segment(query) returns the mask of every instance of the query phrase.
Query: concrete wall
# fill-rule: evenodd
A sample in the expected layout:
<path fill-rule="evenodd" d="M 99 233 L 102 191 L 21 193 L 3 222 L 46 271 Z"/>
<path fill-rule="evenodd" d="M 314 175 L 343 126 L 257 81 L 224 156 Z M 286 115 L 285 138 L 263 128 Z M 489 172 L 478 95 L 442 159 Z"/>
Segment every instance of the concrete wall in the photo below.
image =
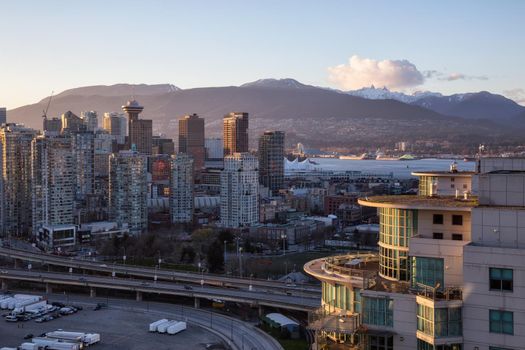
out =
<path fill-rule="evenodd" d="M 472 242 L 478 245 L 514 247 L 525 247 L 525 208 L 516 209 L 500 207 L 480 207 L 472 209 Z"/>
<path fill-rule="evenodd" d="M 443 240 L 452 239 L 452 234 L 455 233 L 463 234 L 463 240 L 469 241 L 471 238 L 470 230 L 471 226 L 471 214 L 467 211 L 456 211 L 422 210 L 418 210 L 418 235 L 425 238 L 432 238 L 434 232 L 438 232 L 443 233 Z M 463 226 L 452 225 L 452 215 L 463 215 Z M 441 225 L 433 225 L 433 214 L 442 214 L 444 218 L 444 223 Z"/>
<path fill-rule="evenodd" d="M 497 158 L 482 158 L 480 165 L 480 173 L 485 173 L 493 171 L 502 170 L 506 170 L 525 171 L 525 158 L 505 158 L 499 157 Z"/>
<path fill-rule="evenodd" d="M 482 174 L 478 176 L 479 188 L 478 187 L 479 203 L 482 205 L 517 206 L 525 206 L 525 173 L 494 173 L 490 174 Z"/>
<path fill-rule="evenodd" d="M 464 286 L 463 323 L 464 345 L 463 349 L 468 350 L 478 347 L 479 350 L 488 350 L 490 346 L 495 346 L 516 349 L 525 349 L 525 251 L 518 249 L 487 247 L 469 245 L 464 247 Z M 489 309 L 499 309 L 514 312 L 514 335 L 506 335 L 489 332 Z M 489 267 L 513 268 L 514 287 L 512 292 L 490 291 L 489 286 Z"/>

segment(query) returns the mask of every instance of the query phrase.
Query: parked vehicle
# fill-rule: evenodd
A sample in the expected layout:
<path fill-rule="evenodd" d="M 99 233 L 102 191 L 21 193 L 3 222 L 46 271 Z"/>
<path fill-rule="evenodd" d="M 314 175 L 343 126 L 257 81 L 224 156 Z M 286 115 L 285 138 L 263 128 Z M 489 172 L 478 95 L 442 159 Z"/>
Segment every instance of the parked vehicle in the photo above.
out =
<path fill-rule="evenodd" d="M 157 327 L 157 331 L 160 333 L 166 333 L 166 332 L 168 328 L 178 322 L 176 321 L 168 321 L 166 322 L 161 324 Z"/>
<path fill-rule="evenodd" d="M 157 327 L 162 324 L 169 321 L 166 319 L 161 319 L 159 320 L 149 324 L 149 331 L 151 332 L 155 332 L 157 331 Z"/>
<path fill-rule="evenodd" d="M 180 321 L 182 322 L 177 322 L 167 328 L 167 333 L 171 335 L 177 334 L 178 333 L 184 330 L 186 330 L 187 327 L 186 322 L 184 322 Z"/>

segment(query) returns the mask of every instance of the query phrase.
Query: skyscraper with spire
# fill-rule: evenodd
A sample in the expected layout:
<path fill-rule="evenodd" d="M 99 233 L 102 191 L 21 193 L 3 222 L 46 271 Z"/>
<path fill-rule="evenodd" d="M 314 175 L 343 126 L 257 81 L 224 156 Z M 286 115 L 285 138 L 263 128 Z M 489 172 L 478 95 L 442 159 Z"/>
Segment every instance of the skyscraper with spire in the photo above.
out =
<path fill-rule="evenodd" d="M 139 115 L 144 108 L 135 100 L 129 100 L 121 109 L 127 114 L 128 120 L 128 142 L 127 142 L 129 149 L 134 150 L 142 154 L 148 155 L 152 155 L 152 120 L 139 119 Z"/>

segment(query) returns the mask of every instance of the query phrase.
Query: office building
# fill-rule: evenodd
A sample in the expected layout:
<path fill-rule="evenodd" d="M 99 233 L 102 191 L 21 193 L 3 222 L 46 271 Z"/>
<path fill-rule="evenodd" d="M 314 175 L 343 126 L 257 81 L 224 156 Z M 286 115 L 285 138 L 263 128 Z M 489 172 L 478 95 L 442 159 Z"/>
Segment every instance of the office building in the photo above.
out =
<path fill-rule="evenodd" d="M 148 189 L 147 176 L 147 162 L 145 156 L 135 151 L 120 151 L 122 152 L 110 154 L 109 161 L 109 208 L 111 220 L 116 222 L 121 227 L 128 227 L 131 234 L 139 234 L 146 231 L 148 222 L 147 200 Z"/>
<path fill-rule="evenodd" d="M 75 193 L 77 179 L 76 174 L 75 154 L 73 150 L 72 138 L 68 136 L 53 136 L 41 135 L 34 138 L 32 142 L 31 159 L 32 205 L 32 226 L 33 234 L 36 235 L 43 226 L 74 224 Z"/>
<path fill-rule="evenodd" d="M 33 139 L 36 135 L 36 131 L 19 124 L 8 123 L 0 127 L 0 161 L 2 172 L 0 179 L 0 219 L 1 231 L 4 236 L 16 235 L 17 236 L 26 236 L 30 234 L 32 223 L 32 217 L 31 213 L 32 209 L 31 166 L 31 144 Z"/>
<path fill-rule="evenodd" d="M 223 142 L 222 138 L 206 138 L 205 141 L 206 161 L 222 161 L 222 160 L 224 156 L 224 149 Z"/>
<path fill-rule="evenodd" d="M 84 200 L 86 196 L 93 193 L 94 189 L 94 174 L 95 160 L 94 156 L 95 138 L 95 134 L 91 132 L 79 132 L 71 134 L 72 144 L 72 150 L 74 158 L 74 167 L 76 170 L 75 174 L 76 178 L 75 185 L 75 199 L 78 201 Z"/>
<path fill-rule="evenodd" d="M 231 155 L 235 153 L 249 152 L 248 137 L 248 113 L 237 112 L 233 112 L 224 116 L 223 121 L 223 146 L 224 156 Z"/>
<path fill-rule="evenodd" d="M 83 120 L 72 112 L 70 111 L 65 112 L 67 113 L 62 114 L 61 119 L 61 133 L 72 133 L 84 131 L 88 130 Z"/>
<path fill-rule="evenodd" d="M 171 157 L 170 188 L 170 214 L 172 223 L 190 223 L 193 221 L 194 201 L 194 184 L 193 173 L 194 163 L 192 156 L 184 153 L 179 153 Z"/>
<path fill-rule="evenodd" d="M 279 190 L 283 188 L 284 176 L 284 144 L 285 134 L 281 131 L 266 131 L 259 139 L 258 157 L 259 159 L 259 180 L 260 184 L 267 188 L 272 195 L 278 195 Z"/>
<path fill-rule="evenodd" d="M 525 159 L 499 158 L 481 158 L 477 173 L 459 172 L 453 166 L 450 172 L 432 171 L 418 173 L 424 183 L 426 177 L 432 177 L 432 195 L 428 194 L 428 184 L 423 184 L 418 195 L 377 196 L 359 199 L 359 205 L 378 208 L 380 227 L 378 253 L 355 253 L 314 260 L 305 265 L 305 271 L 322 282 L 322 307 L 310 313 L 308 328 L 315 332 L 317 348 L 339 348 L 343 344 L 349 348 L 362 349 L 384 349 L 451 350 L 472 349 L 487 350 L 524 348 L 525 336 L 521 325 L 525 322 L 525 307 L 522 302 L 524 279 L 525 240 L 520 234 L 525 226 Z M 451 184 L 455 184 L 457 180 L 473 190 L 450 195 Z"/>
<path fill-rule="evenodd" d="M 205 145 L 204 137 L 205 133 L 204 124 L 204 119 L 199 117 L 196 113 L 191 115 L 187 115 L 179 119 L 179 146 L 178 153 L 186 153 L 192 156 L 194 160 L 194 165 L 196 170 L 200 170 L 204 167 L 205 153 Z"/>
<path fill-rule="evenodd" d="M 3 124 L 7 123 L 7 111 L 5 107 L 0 107 L 0 125 Z"/>
<path fill-rule="evenodd" d="M 168 155 L 170 156 L 175 153 L 175 146 L 173 140 L 169 138 L 164 138 L 160 136 L 153 136 L 152 141 L 152 154 L 155 155 Z"/>
<path fill-rule="evenodd" d="M 127 120 L 124 114 L 113 112 L 109 113 L 104 113 L 103 125 L 103 129 L 109 133 L 113 138 L 116 142 L 116 143 L 121 145 L 125 144 L 126 137 L 127 133 Z"/>
<path fill-rule="evenodd" d="M 152 155 L 152 120 L 139 119 L 139 115 L 144 108 L 137 101 L 133 100 L 127 102 L 126 105 L 122 106 L 123 111 L 127 114 L 128 120 L 128 140 L 127 142 L 129 149 L 134 150 L 142 154 L 148 155 Z"/>
<path fill-rule="evenodd" d="M 221 193 L 220 191 L 221 205 L 221 226 L 228 228 L 237 228 L 248 227 L 258 222 L 259 213 L 258 192 L 259 187 L 258 180 L 258 161 L 256 157 L 247 153 L 235 153 L 224 158 L 224 168 L 220 175 Z"/>
<path fill-rule="evenodd" d="M 98 128 L 98 119 L 97 112 L 95 111 L 84 111 L 82 112 L 81 113 L 81 118 L 83 122 L 85 125 L 87 131 L 95 132 Z"/>

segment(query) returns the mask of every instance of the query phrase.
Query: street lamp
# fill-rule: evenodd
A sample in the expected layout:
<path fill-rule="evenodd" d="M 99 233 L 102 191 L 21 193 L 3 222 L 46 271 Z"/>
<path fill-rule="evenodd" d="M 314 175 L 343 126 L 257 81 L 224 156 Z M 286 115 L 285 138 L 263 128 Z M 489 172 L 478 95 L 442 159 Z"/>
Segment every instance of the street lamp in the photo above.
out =
<path fill-rule="evenodd" d="M 241 247 L 240 246 L 238 251 L 239 261 L 239 275 L 241 279 L 243 275 L 242 264 L 242 252 L 243 248 Z"/>

